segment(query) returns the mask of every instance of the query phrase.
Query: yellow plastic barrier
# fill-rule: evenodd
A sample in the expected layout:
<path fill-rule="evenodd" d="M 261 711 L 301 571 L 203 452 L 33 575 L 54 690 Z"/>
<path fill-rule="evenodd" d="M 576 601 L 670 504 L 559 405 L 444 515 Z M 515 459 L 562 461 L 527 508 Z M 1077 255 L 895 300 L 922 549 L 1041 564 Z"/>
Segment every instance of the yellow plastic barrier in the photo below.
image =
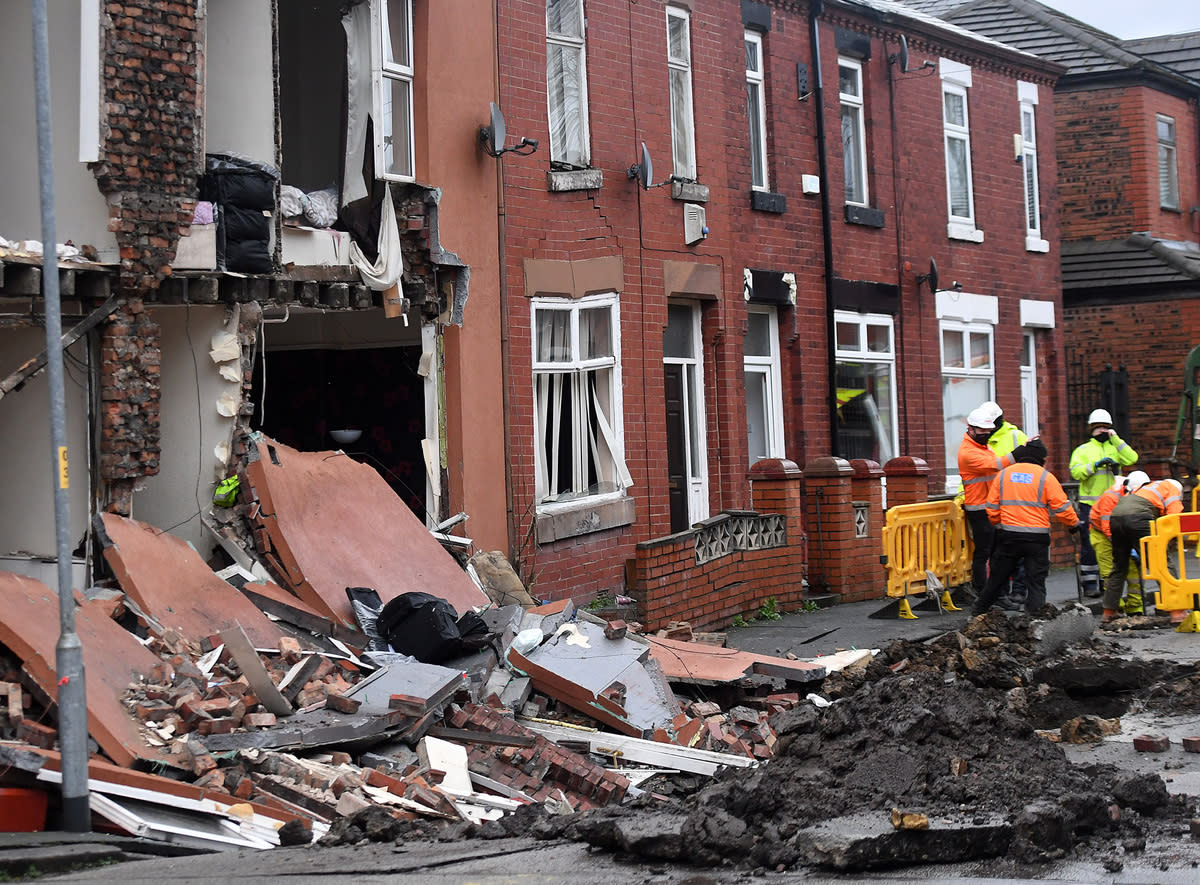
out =
<path fill-rule="evenodd" d="M 884 560 L 887 571 L 887 596 L 902 600 L 900 617 L 913 618 L 906 599 L 911 594 L 926 594 L 929 590 L 927 571 L 933 574 L 945 588 L 968 582 L 971 576 L 972 545 L 961 506 L 952 500 L 899 505 L 888 509 L 882 535 Z M 954 610 L 947 590 L 943 595 L 943 607 Z"/>
<path fill-rule="evenodd" d="M 1157 581 L 1159 588 L 1154 603 L 1156 608 L 1169 611 L 1191 610 L 1192 614 L 1177 628 L 1182 632 L 1200 632 L 1200 566 L 1193 564 L 1193 575 L 1189 577 L 1186 544 L 1193 543 L 1200 530 L 1200 512 L 1165 515 L 1151 523 L 1151 533 L 1140 541 L 1142 578 Z M 1178 568 L 1172 569 L 1172 559 Z"/>

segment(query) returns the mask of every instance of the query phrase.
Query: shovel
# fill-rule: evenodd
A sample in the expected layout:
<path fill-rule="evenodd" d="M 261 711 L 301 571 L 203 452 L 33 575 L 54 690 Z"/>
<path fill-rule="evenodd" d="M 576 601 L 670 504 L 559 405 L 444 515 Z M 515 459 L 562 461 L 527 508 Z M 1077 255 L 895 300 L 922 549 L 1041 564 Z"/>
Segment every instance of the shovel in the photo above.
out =
<path fill-rule="evenodd" d="M 1077 596 L 1078 600 L 1081 604 L 1085 603 L 1084 583 L 1082 578 L 1081 559 L 1082 539 L 1078 539 L 1074 547 L 1074 568 L 1077 585 Z M 1080 532 L 1084 531 L 1081 527 Z"/>

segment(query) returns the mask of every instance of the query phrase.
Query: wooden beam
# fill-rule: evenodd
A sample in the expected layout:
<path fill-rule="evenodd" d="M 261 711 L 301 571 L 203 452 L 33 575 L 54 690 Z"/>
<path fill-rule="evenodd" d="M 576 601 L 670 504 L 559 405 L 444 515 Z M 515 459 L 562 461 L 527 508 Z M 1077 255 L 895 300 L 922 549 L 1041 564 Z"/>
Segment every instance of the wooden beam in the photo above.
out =
<path fill-rule="evenodd" d="M 46 364 L 49 355 L 44 349 L 0 382 L 0 399 L 19 388 L 42 371 Z M 73 344 L 112 313 L 116 307 L 118 296 L 112 295 L 103 304 L 62 335 L 60 340 L 64 349 Z"/>

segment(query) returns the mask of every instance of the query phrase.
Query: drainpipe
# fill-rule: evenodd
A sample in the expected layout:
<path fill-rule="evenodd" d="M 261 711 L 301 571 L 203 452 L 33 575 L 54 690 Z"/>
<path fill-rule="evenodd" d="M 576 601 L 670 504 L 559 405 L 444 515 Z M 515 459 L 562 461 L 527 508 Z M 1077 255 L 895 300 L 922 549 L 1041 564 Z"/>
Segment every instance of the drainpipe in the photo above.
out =
<path fill-rule="evenodd" d="M 828 414 L 830 429 L 831 455 L 837 456 L 839 452 L 838 418 L 837 405 L 836 326 L 834 314 L 833 280 L 834 270 L 825 117 L 822 68 L 820 50 L 820 35 L 818 19 L 823 11 L 823 0 L 813 0 L 809 10 L 809 26 L 814 84 L 813 93 L 816 105 L 816 136 L 819 172 L 821 183 L 820 195 L 822 231 L 823 265 L 826 305 L 827 366 L 828 382 Z"/>

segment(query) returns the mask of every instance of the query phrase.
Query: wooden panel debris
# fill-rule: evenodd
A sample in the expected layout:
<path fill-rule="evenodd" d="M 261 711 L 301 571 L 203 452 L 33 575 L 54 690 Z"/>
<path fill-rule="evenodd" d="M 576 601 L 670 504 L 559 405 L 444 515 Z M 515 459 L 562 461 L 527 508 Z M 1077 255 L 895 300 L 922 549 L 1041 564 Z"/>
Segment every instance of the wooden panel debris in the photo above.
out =
<path fill-rule="evenodd" d="M 716 684 L 736 681 L 754 674 L 782 678 L 800 682 L 819 681 L 828 674 L 823 664 L 763 655 L 700 643 L 679 641 L 661 637 L 647 637 L 652 648 L 653 659 L 659 663 L 670 680 L 687 683 L 704 684 Z"/>
<path fill-rule="evenodd" d="M 84 600 L 76 611 L 76 629 L 82 648 L 85 676 L 89 732 L 108 756 L 121 765 L 131 765 L 138 760 L 175 766 L 181 764 L 178 758 L 147 743 L 120 699 L 132 676 L 151 674 L 159 659 L 139 643 L 136 638 L 107 617 L 102 608 Z M 52 699 L 57 698 L 56 647 L 59 636 L 58 595 L 39 580 L 0 571 L 0 642 L 20 658 L 26 671 L 41 690 Z"/>
<path fill-rule="evenodd" d="M 164 628 L 194 641 L 235 624 L 240 625 L 256 646 L 273 648 L 284 634 L 279 627 L 233 587 L 217 576 L 192 547 L 183 540 L 149 525 L 114 514 L 102 514 L 101 518 L 105 558 L 120 582 L 122 588 L 141 610 Z"/>
<path fill-rule="evenodd" d="M 301 452 L 261 436 L 255 443 L 247 474 L 258 505 L 255 519 L 270 540 L 271 553 L 279 579 L 313 609 L 348 626 L 356 623 L 344 588 L 356 586 L 375 588 L 384 603 L 407 591 L 428 591 L 450 602 L 459 614 L 490 600 L 437 541 L 372 466 L 359 463 L 340 452 Z"/>

